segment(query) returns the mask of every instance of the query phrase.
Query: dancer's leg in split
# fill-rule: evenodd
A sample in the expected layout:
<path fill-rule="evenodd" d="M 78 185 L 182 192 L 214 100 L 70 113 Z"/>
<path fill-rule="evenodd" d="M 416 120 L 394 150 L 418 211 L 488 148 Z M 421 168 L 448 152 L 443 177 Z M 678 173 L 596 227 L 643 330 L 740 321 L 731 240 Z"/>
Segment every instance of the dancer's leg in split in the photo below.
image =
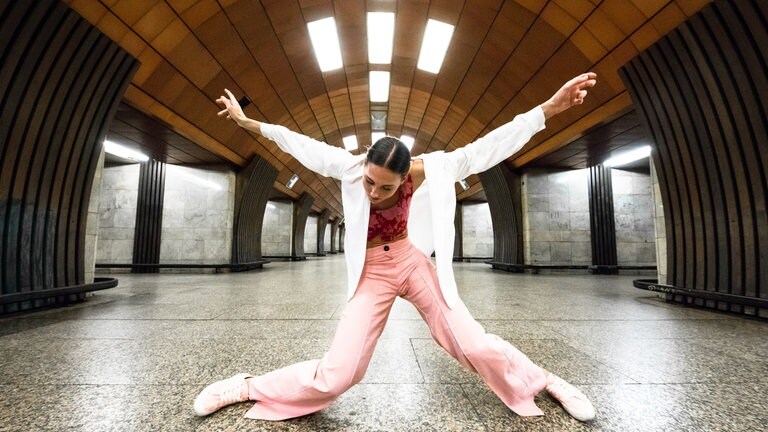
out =
<path fill-rule="evenodd" d="M 247 412 L 246 417 L 269 420 L 281 420 L 305 415 L 326 408 L 343 393 L 363 378 L 396 296 L 396 292 L 385 279 L 377 278 L 366 262 L 366 270 L 355 295 L 346 305 L 335 334 L 331 347 L 322 359 L 298 363 L 248 380 L 249 398 L 258 402 Z"/>
<path fill-rule="evenodd" d="M 595 418 L 595 410 L 588 398 L 571 384 L 537 366 L 525 355 L 506 341 L 492 334 L 487 334 L 479 323 L 472 317 L 460 299 L 453 309 L 448 308 L 438 287 L 438 279 L 433 265 L 426 256 L 421 256 L 422 264 L 417 267 L 408 280 L 409 284 L 405 298 L 414 304 L 428 325 L 435 340 L 467 369 L 479 373 L 484 381 L 510 409 L 522 416 L 542 415 L 544 413 L 534 404 L 534 396 L 545 388 L 554 398 L 558 400 L 569 414 L 578 420 L 587 421 Z"/>
<path fill-rule="evenodd" d="M 534 396 L 546 387 L 546 372 L 508 342 L 492 334 L 486 334 L 483 328 L 470 314 L 460 299 L 452 310 L 446 304 L 440 291 L 434 267 L 427 257 L 421 255 L 422 262 L 411 275 L 408 281 L 408 289 L 404 298 L 416 306 L 438 344 L 461 363 L 463 367 L 479 374 L 485 382 L 510 409 L 522 416 L 544 415 L 534 402 Z"/>

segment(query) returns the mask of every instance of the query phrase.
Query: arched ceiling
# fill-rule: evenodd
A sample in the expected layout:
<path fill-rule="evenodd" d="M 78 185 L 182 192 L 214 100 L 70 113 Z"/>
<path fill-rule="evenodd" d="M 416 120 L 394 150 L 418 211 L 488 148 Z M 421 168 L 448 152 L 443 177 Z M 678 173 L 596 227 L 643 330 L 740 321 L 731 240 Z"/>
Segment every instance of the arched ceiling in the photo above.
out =
<path fill-rule="evenodd" d="M 544 160 L 568 160 L 571 167 L 597 157 L 583 136 L 621 117 L 623 129 L 633 129 L 625 120 L 633 105 L 617 73 L 620 67 L 712 0 L 397 0 L 64 0 L 69 5 L 142 63 L 124 97 L 131 108 L 167 125 L 189 141 L 231 165 L 244 167 L 255 154 L 265 158 L 280 171 L 274 187 L 293 198 L 305 192 L 315 197 L 315 210 L 329 209 L 337 217 L 342 211 L 339 182 L 315 175 L 278 150 L 275 144 L 216 116 L 218 108 L 214 101 L 227 88 L 254 101 L 245 111 L 253 118 L 287 127 L 342 148 L 342 136 L 356 133 L 361 149 L 370 144 L 371 116 L 368 82 L 369 70 L 391 70 L 390 96 L 387 105 L 387 134 L 416 136 L 413 154 L 459 148 L 548 98 L 567 79 L 586 70 L 597 71 L 600 81 L 585 104 L 554 118 L 524 149 L 506 162 L 513 169 L 542 165 Z M 368 65 L 365 13 L 370 11 L 396 12 L 394 51 L 391 66 Z M 306 23 L 331 16 L 336 18 L 344 65 L 342 69 L 323 73 L 316 62 Z M 435 75 L 415 68 L 427 19 L 436 19 L 456 26 L 441 72 Z M 473 175 L 469 191 L 456 190 L 460 198 L 481 192 L 480 180 Z M 577 140 L 581 147 L 560 158 L 555 154 Z M 294 172 L 301 178 L 292 191 L 283 186 Z"/>

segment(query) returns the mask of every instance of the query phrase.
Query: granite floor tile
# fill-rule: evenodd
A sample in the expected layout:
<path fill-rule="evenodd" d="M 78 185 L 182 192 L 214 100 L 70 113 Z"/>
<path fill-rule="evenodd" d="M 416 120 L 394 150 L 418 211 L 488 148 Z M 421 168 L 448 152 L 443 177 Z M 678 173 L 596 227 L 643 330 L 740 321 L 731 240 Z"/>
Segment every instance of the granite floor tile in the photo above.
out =
<path fill-rule="evenodd" d="M 0 319 L 0 338 L 5 336 L 17 334 L 39 329 L 61 322 L 61 320 L 55 319 L 32 319 L 10 318 Z"/>
<path fill-rule="evenodd" d="M 487 333 L 496 335 L 506 340 L 544 339 L 557 339 L 563 337 L 552 329 L 547 321 L 523 320 L 477 320 L 484 328 Z"/>
<path fill-rule="evenodd" d="M 765 395 L 766 385 L 758 383 L 740 385 L 718 384 L 674 384 L 669 386 L 689 402 L 686 409 L 690 416 L 686 418 L 690 430 L 745 431 L 768 431 L 768 406 L 765 402 Z"/>
<path fill-rule="evenodd" d="M 638 382 L 643 383 L 746 383 L 759 382 L 768 383 L 768 361 L 746 361 L 738 356 L 712 348 L 691 339 L 647 339 L 586 337 L 575 341 L 568 341 L 575 347 Z"/>
<path fill-rule="evenodd" d="M 15 333 L 1 338 L 0 341 L 18 339 L 32 340 L 59 339 L 142 339 L 146 340 L 159 339 L 174 340 L 201 339 L 229 339 L 246 341 L 257 338 L 290 338 L 311 337 L 307 335 L 316 325 L 314 320 L 277 319 L 277 320 L 108 320 L 73 320 L 58 322 L 42 327 Z M 332 337 L 332 331 L 327 337 Z"/>
<path fill-rule="evenodd" d="M 0 431 L 48 431 L 52 432 L 69 431 L 105 432 L 118 431 L 132 432 L 147 431 L 194 431 L 198 426 L 201 420 L 193 415 L 191 408 L 196 388 L 189 386 L 89 385 L 0 385 Z"/>
<path fill-rule="evenodd" d="M 154 320 L 175 319 L 211 319 L 225 313 L 229 308 L 200 302 L 196 304 L 131 304 L 115 301 L 92 305 L 86 308 L 81 305 L 79 307 L 65 308 L 60 310 L 35 313 L 36 316 L 61 320 L 89 320 L 112 319 L 150 319 Z"/>
<path fill-rule="evenodd" d="M 340 304 L 335 302 L 308 302 L 304 301 L 305 302 L 289 304 L 259 304 L 245 305 L 217 316 L 217 319 L 223 320 L 232 319 L 330 319 L 339 308 L 340 310 Z"/>
<path fill-rule="evenodd" d="M 693 340 L 694 343 L 708 349 L 715 350 L 720 353 L 740 359 L 739 363 L 743 362 L 752 363 L 758 365 L 768 366 L 768 342 L 764 336 L 746 336 L 742 337 L 734 337 L 713 339 L 709 338 L 698 338 Z"/>
<path fill-rule="evenodd" d="M 577 339 L 585 337 L 651 339 L 705 338 L 710 339 L 716 338 L 730 340 L 734 338 L 749 337 L 764 338 L 766 330 L 764 323 L 730 319 L 713 320 L 687 319 L 671 319 L 667 320 L 645 320 L 597 321 L 545 321 L 546 326 L 568 339 Z"/>

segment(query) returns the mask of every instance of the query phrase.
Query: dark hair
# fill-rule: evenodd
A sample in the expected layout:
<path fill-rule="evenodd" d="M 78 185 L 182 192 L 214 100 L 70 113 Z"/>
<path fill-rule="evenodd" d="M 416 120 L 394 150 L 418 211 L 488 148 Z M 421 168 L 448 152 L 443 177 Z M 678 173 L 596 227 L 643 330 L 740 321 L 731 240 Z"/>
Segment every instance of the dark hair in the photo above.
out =
<path fill-rule="evenodd" d="M 387 169 L 403 176 L 407 174 L 410 168 L 411 157 L 410 152 L 404 143 L 395 137 L 387 136 L 378 140 L 368 149 L 366 161 Z"/>

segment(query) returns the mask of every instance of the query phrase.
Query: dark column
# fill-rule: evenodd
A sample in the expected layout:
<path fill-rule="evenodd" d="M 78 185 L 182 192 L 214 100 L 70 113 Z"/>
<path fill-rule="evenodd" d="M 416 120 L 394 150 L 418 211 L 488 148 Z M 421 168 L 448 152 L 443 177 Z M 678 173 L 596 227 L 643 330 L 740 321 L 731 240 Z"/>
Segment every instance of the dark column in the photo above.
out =
<path fill-rule="evenodd" d="M 339 227 L 338 245 L 340 253 L 344 253 L 344 247 L 345 231 L 345 227 L 342 223 Z"/>
<path fill-rule="evenodd" d="M 84 284 L 84 261 L 87 215 L 92 184 L 104 137 L 117 106 L 138 65 L 136 60 L 61 2 L 53 0 L 2 2 L 0 20 L 3 35 L 0 42 L 0 153 L 0 296 L 24 293 L 35 301 L 9 302 L 0 308 L 0 312 L 12 312 L 68 300 L 70 295 L 56 297 L 54 289 Z"/>
<path fill-rule="evenodd" d="M 292 221 L 293 238 L 291 255 L 293 260 L 303 260 L 307 258 L 304 252 L 304 236 L 307 219 L 315 198 L 305 192 L 294 205 L 293 208 L 293 223 Z"/>
<path fill-rule="evenodd" d="M 768 29 L 765 24 L 768 13 L 768 2 L 757 0 L 721 0 L 710 4 L 627 64 L 620 72 L 645 127 L 654 141 L 653 162 L 657 169 L 666 223 L 668 271 L 667 283 L 678 288 L 759 299 L 768 298 L 768 155 L 765 147 L 768 130 Z M 668 298 L 736 312 L 768 317 L 768 308 L 745 307 L 736 297 L 721 301 L 671 296 Z"/>
<path fill-rule="evenodd" d="M 617 251 L 615 229 L 615 221 L 611 175 L 611 169 L 600 164 L 589 167 L 589 194 L 592 261 L 592 272 L 598 274 L 617 274 Z"/>
<path fill-rule="evenodd" d="M 453 254 L 453 258 L 455 261 L 459 261 L 463 259 L 463 218 L 462 213 L 463 207 L 463 203 L 457 201 L 455 212 L 454 224 L 455 230 L 454 250 Z"/>
<path fill-rule="evenodd" d="M 523 264 L 522 231 L 522 218 L 520 182 L 519 176 L 511 171 L 507 166 L 502 163 L 480 174 L 479 175 L 485 191 L 491 213 L 494 236 L 494 255 L 490 264 L 495 268 L 513 271 L 521 271 L 519 266 Z"/>
<path fill-rule="evenodd" d="M 337 217 L 331 224 L 331 247 L 330 254 L 338 254 L 337 241 L 337 237 L 339 233 L 339 224 L 341 219 Z"/>
<path fill-rule="evenodd" d="M 251 263 L 263 261 L 261 250 L 262 245 L 261 239 L 264 216 L 267 202 L 274 186 L 274 182 L 278 174 L 278 170 L 261 157 L 255 156 L 246 168 L 237 174 L 237 178 L 235 198 L 235 209 L 233 229 L 232 258 L 232 264 L 238 264 Z"/>
<path fill-rule="evenodd" d="M 134 239 L 133 264 L 158 264 L 159 262 L 163 208 L 166 168 L 164 163 L 154 160 L 149 160 L 140 164 L 140 174 Z M 149 267 L 133 267 L 132 273 L 158 273 L 160 269 Z"/>
<path fill-rule="evenodd" d="M 328 221 L 330 214 L 329 210 L 325 209 L 318 217 L 317 232 L 317 256 L 327 256 L 324 248 L 324 238 L 326 229 L 328 225 Z"/>

